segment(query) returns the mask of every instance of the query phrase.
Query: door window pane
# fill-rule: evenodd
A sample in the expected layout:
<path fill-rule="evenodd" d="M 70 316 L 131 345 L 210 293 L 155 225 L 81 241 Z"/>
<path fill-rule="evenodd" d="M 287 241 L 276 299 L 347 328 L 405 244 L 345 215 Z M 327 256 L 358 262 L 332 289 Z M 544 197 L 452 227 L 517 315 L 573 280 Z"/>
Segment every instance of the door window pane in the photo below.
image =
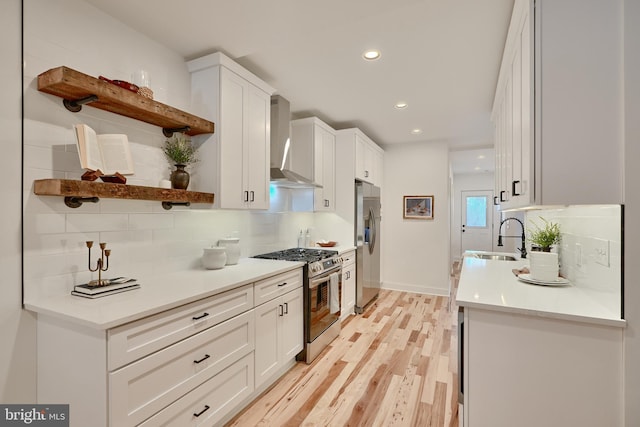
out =
<path fill-rule="evenodd" d="M 466 198 L 466 227 L 487 227 L 487 196 L 471 196 Z"/>

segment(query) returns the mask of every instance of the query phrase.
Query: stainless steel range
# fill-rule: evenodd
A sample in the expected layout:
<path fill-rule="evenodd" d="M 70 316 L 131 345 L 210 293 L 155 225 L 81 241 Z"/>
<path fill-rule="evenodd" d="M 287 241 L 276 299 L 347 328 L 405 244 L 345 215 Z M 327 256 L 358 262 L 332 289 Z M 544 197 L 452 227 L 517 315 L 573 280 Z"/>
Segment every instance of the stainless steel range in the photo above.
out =
<path fill-rule="evenodd" d="M 311 363 L 329 343 L 339 335 L 341 327 L 340 321 L 342 282 L 342 260 L 337 251 L 300 248 L 295 248 L 254 256 L 257 258 L 306 262 L 303 271 L 304 314 L 304 329 L 305 349 L 296 358 Z"/>

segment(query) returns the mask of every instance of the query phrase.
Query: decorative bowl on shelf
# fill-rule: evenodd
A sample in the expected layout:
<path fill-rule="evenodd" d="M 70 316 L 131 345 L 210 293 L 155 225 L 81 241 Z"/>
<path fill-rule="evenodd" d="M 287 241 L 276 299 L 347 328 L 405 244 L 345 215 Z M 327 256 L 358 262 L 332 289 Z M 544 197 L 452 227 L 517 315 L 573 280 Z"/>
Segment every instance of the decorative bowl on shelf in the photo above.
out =
<path fill-rule="evenodd" d="M 322 247 L 333 247 L 338 243 L 334 241 L 327 241 L 329 242 L 324 241 L 320 241 L 316 243 Z"/>

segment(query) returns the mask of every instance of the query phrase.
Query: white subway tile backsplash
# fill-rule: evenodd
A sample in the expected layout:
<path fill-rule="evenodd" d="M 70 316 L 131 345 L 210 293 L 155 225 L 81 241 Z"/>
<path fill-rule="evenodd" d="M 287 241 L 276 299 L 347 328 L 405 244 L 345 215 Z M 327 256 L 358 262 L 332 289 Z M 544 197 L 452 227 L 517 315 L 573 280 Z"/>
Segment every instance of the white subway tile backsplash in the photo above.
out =
<path fill-rule="evenodd" d="M 86 232 L 113 231 L 128 230 L 129 216 L 126 214 L 102 214 L 98 215 L 85 213 L 70 213 L 66 215 L 66 232 Z M 84 205 L 80 208 L 81 210 Z"/>
<path fill-rule="evenodd" d="M 142 230 L 169 229 L 173 228 L 174 224 L 174 216 L 168 213 L 150 213 L 146 214 L 142 213 L 143 214 L 129 214 L 129 228 L 133 230 L 141 229 Z"/>
<path fill-rule="evenodd" d="M 528 212 L 526 226 L 530 227 L 532 222 L 542 224 L 540 217 L 559 224 L 561 229 L 561 243 L 557 249 L 560 260 L 561 274 L 570 280 L 574 286 L 582 287 L 600 293 L 600 301 L 608 307 L 621 307 L 622 272 L 622 207 L 618 205 L 591 205 L 587 206 L 571 206 L 563 209 L 541 210 Z M 609 265 L 603 265 L 599 262 L 597 253 L 604 247 L 608 248 L 609 256 Z"/>

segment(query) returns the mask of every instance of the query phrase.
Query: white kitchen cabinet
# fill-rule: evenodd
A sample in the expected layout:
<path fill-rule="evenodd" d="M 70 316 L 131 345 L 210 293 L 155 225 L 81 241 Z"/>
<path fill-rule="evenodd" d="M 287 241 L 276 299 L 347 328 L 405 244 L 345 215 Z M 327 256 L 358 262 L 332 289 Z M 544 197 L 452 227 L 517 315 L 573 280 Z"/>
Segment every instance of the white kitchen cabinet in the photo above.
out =
<path fill-rule="evenodd" d="M 114 426 L 135 426 L 224 370 L 229 365 L 252 352 L 254 347 L 254 319 L 253 312 L 249 311 L 161 350 L 115 371 L 109 373 L 110 424 Z M 247 395 L 254 390 L 246 388 Z M 227 399 L 236 397 L 230 394 Z"/>
<path fill-rule="evenodd" d="M 495 96 L 492 117 L 494 123 L 496 156 L 495 188 L 497 200 L 503 209 L 524 207 L 532 205 L 617 204 L 622 202 L 622 126 L 620 120 L 623 104 L 622 65 L 622 43 L 618 33 L 622 25 L 622 1 L 576 0 L 516 0 L 506 43 Z"/>
<path fill-rule="evenodd" d="M 353 313 L 354 315 L 356 295 L 356 267 L 355 263 L 356 259 L 356 255 L 355 251 L 349 251 L 342 255 L 343 260 L 342 281 L 341 320 L 343 320 Z"/>
<path fill-rule="evenodd" d="M 204 137 L 199 150 L 200 162 L 196 164 L 192 174 L 198 188 L 205 188 L 216 194 L 213 207 L 236 209 L 269 209 L 270 131 L 270 105 L 273 88 L 220 52 L 187 62 L 192 80 L 192 108 L 214 121 L 216 129 L 213 135 Z"/>
<path fill-rule="evenodd" d="M 303 306 L 302 269 L 298 268 L 249 283 L 244 282 L 224 292 L 185 304 L 174 306 L 155 314 L 120 323 L 106 329 L 97 329 L 71 319 L 62 319 L 44 312 L 38 312 L 38 402 L 70 404 L 71 426 L 121 427 L 139 425 L 173 425 L 177 426 L 218 425 L 228 420 L 253 398 L 257 396 L 295 363 L 295 357 L 303 348 Z M 255 354 L 256 345 L 260 356 L 264 355 L 263 338 L 272 331 L 260 323 L 260 334 L 256 335 L 256 305 L 264 306 L 272 300 L 280 305 L 277 342 L 281 364 L 269 376 L 261 379 L 261 390 L 256 389 L 256 371 L 264 366 L 264 361 Z M 110 301 L 79 301 L 75 303 L 101 303 Z"/>
<path fill-rule="evenodd" d="M 520 314 L 464 307 L 464 358 L 463 363 L 464 427 L 488 426 L 499 427 L 579 426 L 584 427 L 623 426 L 623 374 L 623 329 L 617 326 L 608 326 Z"/>
<path fill-rule="evenodd" d="M 313 154 L 307 157 L 306 166 L 294 168 L 294 171 L 312 180 L 323 187 L 314 189 L 314 211 L 335 211 L 335 146 L 336 142 L 335 131 L 329 126 L 317 118 L 312 117 L 291 121 L 291 130 L 292 152 L 296 151 Z M 300 160 L 294 163 L 299 165 L 304 163 Z"/>
<path fill-rule="evenodd" d="M 273 379 L 282 369 L 294 361 L 296 356 L 303 348 L 303 299 L 302 278 L 293 283 L 290 278 L 284 278 L 280 281 L 295 288 L 279 296 L 272 294 L 273 298 L 268 300 L 255 308 L 256 334 L 255 361 L 255 387 L 259 388 L 268 381 Z"/>
<path fill-rule="evenodd" d="M 340 146 L 353 145 L 355 148 L 355 161 L 354 165 L 355 171 L 355 178 L 359 180 L 368 182 L 380 187 L 382 186 L 383 154 L 383 150 L 361 131 L 356 128 L 351 128 L 337 131 Z"/>

